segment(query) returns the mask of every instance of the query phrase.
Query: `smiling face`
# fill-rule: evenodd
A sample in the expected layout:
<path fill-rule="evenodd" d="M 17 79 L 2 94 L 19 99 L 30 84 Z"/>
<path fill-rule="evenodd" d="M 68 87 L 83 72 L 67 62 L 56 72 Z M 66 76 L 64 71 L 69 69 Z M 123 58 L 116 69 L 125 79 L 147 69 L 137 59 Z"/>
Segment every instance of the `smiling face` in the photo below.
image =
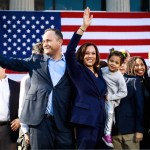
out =
<path fill-rule="evenodd" d="M 115 72 L 118 71 L 119 68 L 121 64 L 121 58 L 118 56 L 113 55 L 113 57 L 112 55 L 108 61 L 108 65 L 109 69 L 111 72 Z"/>
<path fill-rule="evenodd" d="M 90 45 L 92 46 L 88 46 L 85 52 L 85 53 L 83 61 L 84 65 L 88 67 L 93 67 L 96 61 L 96 51 L 94 47 L 95 46 Z"/>
<path fill-rule="evenodd" d="M 63 41 L 64 40 L 60 39 L 59 38 L 55 33 L 54 31 L 47 31 L 43 36 L 43 43 L 44 53 L 50 56 L 57 55 L 57 53 L 59 53 L 61 49 L 61 46 Z"/>
<path fill-rule="evenodd" d="M 137 76 L 143 76 L 146 70 L 146 69 L 145 65 L 141 59 L 137 58 L 135 62 L 134 71 Z"/>

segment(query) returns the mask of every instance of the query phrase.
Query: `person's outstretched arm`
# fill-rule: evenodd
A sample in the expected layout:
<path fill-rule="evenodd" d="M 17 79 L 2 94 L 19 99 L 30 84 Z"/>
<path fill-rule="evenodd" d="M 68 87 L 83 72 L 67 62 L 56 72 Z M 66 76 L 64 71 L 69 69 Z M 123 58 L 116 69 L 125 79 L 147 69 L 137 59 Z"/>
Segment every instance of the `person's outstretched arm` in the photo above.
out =
<path fill-rule="evenodd" d="M 79 28 L 73 35 L 67 47 L 66 56 L 65 54 L 67 64 L 69 71 L 70 74 L 74 76 L 79 76 L 79 72 L 80 73 L 78 68 L 78 64 L 76 58 L 76 47 L 77 47 L 80 40 L 83 34 L 90 25 L 93 17 L 93 15 L 90 15 L 90 9 L 88 8 L 86 8 L 83 15 L 83 23 Z"/>
<path fill-rule="evenodd" d="M 90 15 L 90 9 L 87 7 L 84 12 L 83 17 L 83 23 L 79 28 L 76 33 L 80 35 L 84 35 L 83 34 L 86 30 L 91 24 L 93 17 L 93 15 Z"/>

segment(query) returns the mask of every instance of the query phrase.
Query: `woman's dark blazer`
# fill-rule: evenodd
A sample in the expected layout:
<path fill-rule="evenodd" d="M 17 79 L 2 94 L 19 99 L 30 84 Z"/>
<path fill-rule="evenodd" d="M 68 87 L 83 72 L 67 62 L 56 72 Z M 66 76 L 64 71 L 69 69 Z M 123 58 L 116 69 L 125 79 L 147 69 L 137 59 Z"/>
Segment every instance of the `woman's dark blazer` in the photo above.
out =
<path fill-rule="evenodd" d="M 128 93 L 126 97 L 122 99 L 119 106 L 115 108 L 115 125 L 113 129 L 113 135 L 124 134 L 128 134 L 137 133 L 135 132 L 143 133 L 143 130 L 144 104 L 143 94 L 140 81 L 138 77 L 128 75 L 124 75 L 125 81 L 126 81 L 127 89 Z"/>
<path fill-rule="evenodd" d="M 66 55 L 66 60 L 69 74 L 77 91 L 77 92 L 73 107 L 71 121 L 72 123 L 86 125 L 94 127 L 98 126 L 102 123 L 103 124 L 104 123 L 105 105 L 105 96 L 107 89 L 106 84 L 102 76 L 101 70 L 99 70 L 98 74 L 101 82 L 98 83 L 96 78 L 94 74 L 85 66 L 79 63 L 76 59 L 76 54 L 75 56 L 76 48 L 80 40 L 81 36 L 75 33 L 72 38 L 67 48 Z"/>

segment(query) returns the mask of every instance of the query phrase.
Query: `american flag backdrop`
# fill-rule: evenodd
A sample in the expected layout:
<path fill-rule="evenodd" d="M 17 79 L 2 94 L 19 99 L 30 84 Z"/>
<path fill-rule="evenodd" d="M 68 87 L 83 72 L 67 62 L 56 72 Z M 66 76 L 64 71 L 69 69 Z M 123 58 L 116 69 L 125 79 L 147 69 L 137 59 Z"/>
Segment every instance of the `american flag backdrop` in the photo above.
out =
<path fill-rule="evenodd" d="M 0 54 L 11 57 L 20 58 L 25 58 L 30 57 L 32 45 L 37 42 L 42 41 L 42 36 L 45 29 L 50 28 L 56 28 L 61 30 L 63 34 L 64 38 L 64 43 L 62 47 L 62 51 L 65 52 L 68 43 L 74 31 L 76 31 L 82 23 L 83 12 L 50 12 L 44 11 L 46 12 L 26 11 L 0 11 Z M 134 13 L 96 12 L 92 12 L 94 18 L 91 25 L 88 29 L 84 34 L 80 43 L 80 45 L 88 41 L 95 43 L 98 47 L 100 54 L 100 58 L 105 60 L 108 57 L 109 49 L 113 47 L 115 50 L 122 49 L 128 49 L 132 56 L 136 55 L 141 56 L 146 60 L 149 66 L 148 55 L 148 51 L 150 51 L 150 13 L 146 12 Z M 19 80 L 25 75 L 7 70 L 9 77 L 16 80 Z"/>

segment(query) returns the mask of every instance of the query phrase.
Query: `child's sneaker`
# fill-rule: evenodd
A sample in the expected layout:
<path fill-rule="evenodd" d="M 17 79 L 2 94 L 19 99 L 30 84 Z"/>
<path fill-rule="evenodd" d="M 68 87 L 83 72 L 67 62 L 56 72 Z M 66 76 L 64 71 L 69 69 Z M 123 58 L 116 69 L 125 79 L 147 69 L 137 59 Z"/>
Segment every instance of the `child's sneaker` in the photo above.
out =
<path fill-rule="evenodd" d="M 106 145 L 112 148 L 114 147 L 112 143 L 112 137 L 110 135 L 106 135 L 101 139 L 104 141 Z"/>

